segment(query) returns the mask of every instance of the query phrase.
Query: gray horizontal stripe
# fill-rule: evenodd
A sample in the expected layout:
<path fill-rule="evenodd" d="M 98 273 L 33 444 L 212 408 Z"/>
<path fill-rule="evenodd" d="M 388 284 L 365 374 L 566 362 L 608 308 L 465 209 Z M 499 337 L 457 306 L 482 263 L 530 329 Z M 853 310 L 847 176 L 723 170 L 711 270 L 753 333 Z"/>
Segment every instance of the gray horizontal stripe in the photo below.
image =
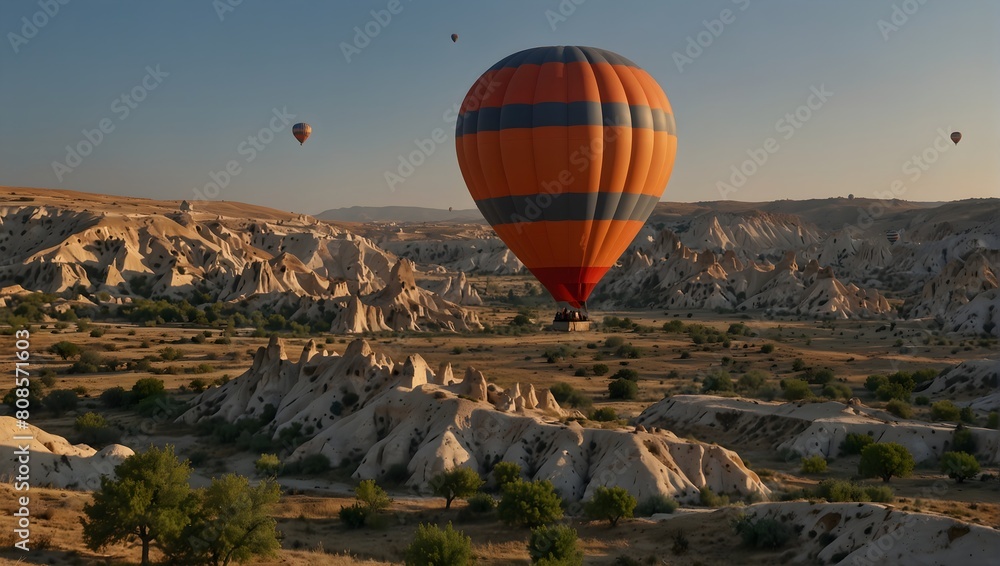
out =
<path fill-rule="evenodd" d="M 659 200 L 659 196 L 614 192 L 580 193 L 563 193 L 551 194 L 543 192 L 539 194 L 490 198 L 476 201 L 477 206 L 491 225 L 538 221 L 631 220 L 645 221 Z"/>
<path fill-rule="evenodd" d="M 647 105 L 628 105 L 624 103 L 601 103 L 593 101 L 578 101 L 569 103 L 551 102 L 532 104 L 509 104 L 498 107 L 489 107 L 467 112 L 459 116 L 456 126 L 456 136 L 488 131 L 499 131 L 505 129 L 541 127 L 562 127 L 588 125 L 619 126 L 663 131 L 676 136 L 676 128 L 673 116 L 658 108 L 652 108 Z"/>

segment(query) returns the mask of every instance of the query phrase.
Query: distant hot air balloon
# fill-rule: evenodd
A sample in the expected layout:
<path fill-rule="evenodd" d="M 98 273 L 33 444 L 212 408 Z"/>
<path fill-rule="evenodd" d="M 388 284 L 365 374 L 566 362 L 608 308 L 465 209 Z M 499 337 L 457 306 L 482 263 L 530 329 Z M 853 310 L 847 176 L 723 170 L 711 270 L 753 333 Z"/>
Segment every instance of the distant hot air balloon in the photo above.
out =
<path fill-rule="evenodd" d="M 305 123 L 298 123 L 293 126 L 292 131 L 294 137 L 299 141 L 301 146 L 310 136 L 312 131 L 311 125 Z"/>
<path fill-rule="evenodd" d="M 897 242 L 900 238 L 900 231 L 891 229 L 886 231 L 886 238 L 890 244 Z"/>
<path fill-rule="evenodd" d="M 485 72 L 466 94 L 456 128 L 456 148 L 463 177 L 476 204 L 498 235 L 558 301 L 582 308 L 594 288 L 636 236 L 662 195 L 672 170 L 677 144 L 673 114 L 667 97 L 652 76 L 627 59 L 609 51 L 588 47 L 561 46 L 532 48 L 504 58 Z"/>
<path fill-rule="evenodd" d="M 449 207 L 448 210 L 450 212 L 452 212 L 453 208 L 454 207 Z"/>
<path fill-rule="evenodd" d="M 453 43 L 458 41 L 459 35 L 457 34 L 451 34 L 451 38 L 453 42 Z"/>
<path fill-rule="evenodd" d="M 961 132 L 956 132 L 951 133 L 950 137 L 954 144 L 958 144 L 962 137 L 962 136 Z"/>

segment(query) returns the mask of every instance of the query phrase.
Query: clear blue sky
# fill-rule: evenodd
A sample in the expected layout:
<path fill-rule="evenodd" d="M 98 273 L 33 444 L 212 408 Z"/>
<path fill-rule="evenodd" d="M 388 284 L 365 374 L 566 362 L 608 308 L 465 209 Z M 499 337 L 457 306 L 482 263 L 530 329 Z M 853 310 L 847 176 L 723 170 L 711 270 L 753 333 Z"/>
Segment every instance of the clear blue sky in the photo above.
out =
<path fill-rule="evenodd" d="M 616 51 L 648 70 L 663 85 L 675 112 L 679 141 L 677 164 L 663 200 L 695 201 L 721 199 L 718 188 L 751 151 L 773 137 L 779 148 L 729 199 L 750 201 L 884 194 L 896 179 L 905 183 L 904 199 L 930 201 L 999 195 L 1000 187 L 1000 2 L 985 0 L 898 0 L 894 4 L 911 12 L 896 30 L 878 24 L 880 20 L 893 24 L 893 3 L 864 0 L 583 0 L 563 22 L 555 19 L 561 0 L 449 1 L 401 0 L 402 9 L 348 64 L 341 48 L 390 1 L 243 1 L 220 18 L 211 1 L 131 2 L 72 0 L 51 17 L 41 17 L 39 0 L 4 0 L 0 6 L 0 83 L 0 184 L 68 189 L 167 199 L 189 198 L 234 159 L 241 170 L 216 197 L 308 213 L 349 205 L 473 206 L 458 169 L 453 142 L 453 123 L 444 118 L 482 71 L 509 53 L 539 45 L 588 45 Z M 239 144 L 269 125 L 275 107 L 313 125 L 314 136 L 301 148 L 286 127 L 249 163 Z M 383 175 L 440 127 L 448 136 L 405 182 L 390 190 Z M 85 140 L 81 130 L 98 128 L 102 119 L 115 128 L 60 181 L 52 162 L 66 163 L 66 147 Z M 907 160 L 933 146 L 938 129 L 963 131 L 961 145 L 943 152 L 916 180 Z M 680 70 L 675 57 L 726 8 L 732 11 L 731 23 Z M 777 121 L 807 102 L 812 86 L 834 94 L 797 129 L 776 130 Z M 124 116 L 124 102 L 115 99 L 141 85 L 149 67 L 169 75 L 145 80 L 153 89 Z M 21 37 L 25 17 L 45 24 Z"/>

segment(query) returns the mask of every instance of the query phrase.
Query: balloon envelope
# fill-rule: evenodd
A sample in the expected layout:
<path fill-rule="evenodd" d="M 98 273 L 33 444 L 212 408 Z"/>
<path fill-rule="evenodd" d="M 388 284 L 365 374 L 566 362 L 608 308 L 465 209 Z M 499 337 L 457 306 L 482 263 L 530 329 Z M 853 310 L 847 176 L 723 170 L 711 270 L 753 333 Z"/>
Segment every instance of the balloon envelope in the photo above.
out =
<path fill-rule="evenodd" d="M 451 38 L 453 42 L 457 42 L 459 36 L 457 35 L 459 34 L 453 34 L 452 33 Z"/>
<path fill-rule="evenodd" d="M 298 123 L 293 126 L 292 131 L 294 137 L 299 141 L 301 146 L 310 136 L 312 131 L 311 125 L 305 123 Z"/>
<path fill-rule="evenodd" d="M 900 232 L 896 230 L 888 230 L 886 233 L 886 238 L 890 243 L 894 243 L 900 239 Z"/>
<path fill-rule="evenodd" d="M 961 139 L 962 138 L 962 134 L 961 133 L 956 131 L 951 134 L 951 140 L 957 145 Z"/>
<path fill-rule="evenodd" d="M 477 206 L 504 242 L 557 300 L 581 308 L 597 284 L 633 240 L 660 199 L 672 171 L 677 144 L 673 113 L 666 95 L 654 79 L 634 63 L 614 53 L 593 47 L 535 47 L 509 56 L 490 67 L 470 89 L 461 107 L 456 129 L 456 148 L 463 177 Z"/>

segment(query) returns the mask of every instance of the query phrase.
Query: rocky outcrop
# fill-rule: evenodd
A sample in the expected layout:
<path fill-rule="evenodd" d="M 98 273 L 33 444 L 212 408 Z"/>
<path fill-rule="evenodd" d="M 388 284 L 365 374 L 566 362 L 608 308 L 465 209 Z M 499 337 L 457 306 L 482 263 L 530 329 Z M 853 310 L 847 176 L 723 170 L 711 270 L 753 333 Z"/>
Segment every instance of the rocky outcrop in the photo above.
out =
<path fill-rule="evenodd" d="M 374 352 L 365 340 L 353 341 L 342 355 L 321 352 L 311 341 L 294 362 L 287 358 L 277 338 L 258 351 L 250 369 L 238 378 L 200 394 L 179 420 L 190 423 L 217 417 L 229 421 L 250 417 L 263 418 L 276 439 L 283 429 L 294 426 L 307 433 L 307 440 L 289 452 L 292 461 L 320 452 L 335 463 L 351 467 L 356 478 L 382 478 L 391 468 L 406 467 L 408 485 L 425 490 L 431 476 L 455 466 L 468 466 L 486 475 L 498 461 L 518 462 L 529 477 L 550 479 L 565 497 L 575 500 L 588 497 L 598 485 L 623 486 L 640 499 L 660 492 L 690 503 L 698 500 L 700 487 L 707 486 L 718 492 L 767 495 L 769 491 L 734 453 L 721 447 L 683 440 L 668 431 L 613 430 L 593 429 L 563 420 L 568 414 L 547 391 L 542 395 L 529 384 L 519 384 L 507 390 L 488 383 L 483 373 L 468 367 L 461 381 L 455 381 L 447 364 L 435 374 L 418 354 L 399 363 Z"/>

